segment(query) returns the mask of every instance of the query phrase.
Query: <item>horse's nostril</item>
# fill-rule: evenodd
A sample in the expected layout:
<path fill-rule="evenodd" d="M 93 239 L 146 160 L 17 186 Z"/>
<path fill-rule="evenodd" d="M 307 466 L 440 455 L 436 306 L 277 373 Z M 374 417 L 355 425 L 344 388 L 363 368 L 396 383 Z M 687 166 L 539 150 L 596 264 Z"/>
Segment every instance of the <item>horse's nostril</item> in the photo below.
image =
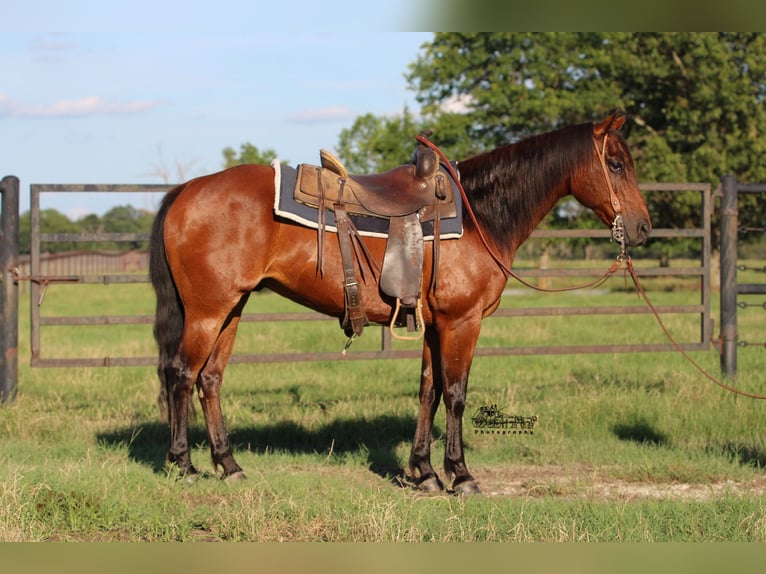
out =
<path fill-rule="evenodd" d="M 651 231 L 651 225 L 645 222 L 641 224 L 640 229 L 641 233 L 646 236 L 648 237 L 650 235 Z"/>
<path fill-rule="evenodd" d="M 642 244 L 646 243 L 650 236 L 652 229 L 651 224 L 647 222 L 642 222 L 639 227 L 639 237 Z"/>

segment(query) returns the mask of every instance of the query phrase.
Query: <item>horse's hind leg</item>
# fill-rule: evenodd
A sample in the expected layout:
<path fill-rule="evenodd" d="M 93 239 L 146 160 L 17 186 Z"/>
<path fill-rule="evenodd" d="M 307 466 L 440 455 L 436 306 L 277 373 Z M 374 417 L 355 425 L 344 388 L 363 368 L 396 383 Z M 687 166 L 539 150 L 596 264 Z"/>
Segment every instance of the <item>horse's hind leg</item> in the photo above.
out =
<path fill-rule="evenodd" d="M 200 400 L 205 418 L 213 465 L 216 469 L 220 466 L 223 470 L 222 478 L 244 478 L 245 474 L 235 460 L 233 456 L 223 418 L 220 402 L 220 392 L 223 380 L 223 373 L 232 351 L 236 333 L 242 311 L 249 295 L 245 295 L 237 305 L 224 326 L 217 340 L 212 353 L 199 376 L 197 383 Z"/>
<path fill-rule="evenodd" d="M 183 332 L 178 350 L 166 371 L 166 384 L 170 433 L 170 442 L 167 458 L 168 463 L 175 464 L 183 475 L 196 475 L 198 470 L 191 464 L 190 448 L 188 437 L 188 418 L 193 391 L 202 370 L 215 349 L 225 318 L 202 318 L 187 309 Z"/>
<path fill-rule="evenodd" d="M 185 358 L 185 354 L 180 349 L 166 370 L 166 390 L 170 436 L 170 442 L 167 455 L 167 463 L 176 465 L 182 475 L 194 477 L 198 474 L 196 469 L 191 462 L 190 451 L 188 439 L 188 421 L 191 395 L 197 373 L 191 371 Z"/>

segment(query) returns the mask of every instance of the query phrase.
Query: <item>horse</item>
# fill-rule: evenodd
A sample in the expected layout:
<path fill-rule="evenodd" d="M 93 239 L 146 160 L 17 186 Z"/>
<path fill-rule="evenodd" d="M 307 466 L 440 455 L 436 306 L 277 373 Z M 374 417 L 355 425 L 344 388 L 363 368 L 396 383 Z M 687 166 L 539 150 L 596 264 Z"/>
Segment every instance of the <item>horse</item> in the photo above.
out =
<path fill-rule="evenodd" d="M 424 278 L 438 270 L 438 288 L 423 280 L 421 297 L 424 328 L 419 394 L 419 411 L 405 479 L 421 491 L 446 491 L 458 494 L 481 493 L 479 484 L 469 470 L 464 457 L 463 420 L 470 371 L 482 320 L 498 308 L 517 249 L 561 198 L 570 194 L 619 234 L 625 246 L 643 245 L 651 233 L 651 220 L 637 183 L 632 155 L 620 130 L 627 116 L 617 109 L 601 121 L 570 125 L 503 146 L 456 163 L 465 196 L 463 233 L 460 238 L 441 241 L 439 269 L 433 269 L 434 255 L 427 249 L 423 263 Z M 214 470 L 223 479 L 247 478 L 232 452 L 219 401 L 225 367 L 229 360 L 242 313 L 251 292 L 266 288 L 325 315 L 341 318 L 344 313 L 344 276 L 338 242 L 323 242 L 323 273 L 317 269 L 317 232 L 274 215 L 275 167 L 268 165 L 242 165 L 184 182 L 167 193 L 160 204 L 151 233 L 150 277 L 157 297 L 154 333 L 159 349 L 160 400 L 166 402 L 170 437 L 166 462 L 191 481 L 199 475 L 190 458 L 188 427 L 195 386 L 204 416 Z M 371 279 L 360 285 L 369 322 L 386 324 L 392 320 L 393 303 Z M 435 412 L 442 401 L 446 410 L 446 443 L 444 449 L 444 482 L 432 466 L 430 446 Z M 385 238 L 365 237 L 368 256 L 380 261 L 385 251 Z"/>

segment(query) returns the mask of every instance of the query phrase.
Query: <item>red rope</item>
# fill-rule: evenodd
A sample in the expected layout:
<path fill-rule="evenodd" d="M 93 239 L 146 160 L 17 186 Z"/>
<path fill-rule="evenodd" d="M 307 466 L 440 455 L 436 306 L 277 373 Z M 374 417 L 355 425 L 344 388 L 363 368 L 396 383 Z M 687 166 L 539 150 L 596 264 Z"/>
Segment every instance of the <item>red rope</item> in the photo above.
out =
<path fill-rule="evenodd" d="M 685 351 L 679 345 L 672 336 L 662 320 L 658 312 L 649 299 L 645 291 L 640 283 L 629 256 L 626 260 L 627 269 L 631 276 L 637 291 L 652 312 L 662 330 L 676 350 L 678 352 L 705 377 L 721 388 L 738 395 L 760 400 L 766 399 L 766 395 L 762 395 L 750 393 L 737 389 L 724 383 L 709 373 Z"/>
<path fill-rule="evenodd" d="M 619 269 L 624 253 L 620 255 L 617 260 L 601 277 L 590 283 L 578 286 L 552 289 L 544 288 L 531 284 L 523 279 L 502 261 L 500 256 L 493 250 L 482 230 L 469 202 L 457 172 L 441 150 L 422 133 L 416 136 L 417 141 L 435 151 L 442 160 L 443 164 L 455 182 L 460 193 L 466 210 L 485 248 L 506 275 L 512 277 L 525 286 L 540 291 L 553 293 L 570 291 L 598 286 L 604 282 Z M 606 181 L 610 184 L 608 176 Z"/>

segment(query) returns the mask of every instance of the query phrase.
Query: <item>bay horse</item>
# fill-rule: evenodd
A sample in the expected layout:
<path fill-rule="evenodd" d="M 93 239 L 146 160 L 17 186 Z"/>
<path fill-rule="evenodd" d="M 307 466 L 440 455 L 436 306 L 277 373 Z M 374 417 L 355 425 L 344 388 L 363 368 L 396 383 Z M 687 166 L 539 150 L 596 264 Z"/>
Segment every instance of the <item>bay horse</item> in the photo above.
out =
<path fill-rule="evenodd" d="M 203 409 L 214 468 L 226 479 L 246 476 L 235 460 L 224 424 L 219 400 L 225 367 L 229 360 L 241 315 L 251 292 L 264 287 L 319 312 L 339 318 L 344 314 L 343 270 L 337 241 L 324 242 L 323 273 L 317 270 L 317 231 L 274 216 L 274 167 L 266 165 L 242 165 L 183 183 L 164 196 L 152 229 L 150 274 L 157 298 L 154 333 L 159 349 L 160 396 L 166 403 L 171 437 L 166 460 L 191 480 L 198 472 L 192 464 L 188 436 L 188 412 L 195 386 Z M 482 320 L 498 308 L 517 249 L 559 200 L 570 193 L 608 226 L 619 227 L 625 245 L 643 245 L 651 231 L 650 217 L 636 181 L 632 157 L 620 130 L 627 116 L 616 110 L 602 121 L 567 126 L 480 154 L 456 164 L 465 195 L 464 211 L 472 209 L 473 219 L 466 217 L 461 238 L 442 241 L 438 288 L 423 280 L 422 300 L 424 329 L 419 397 L 420 407 L 408 464 L 408 478 L 423 491 L 441 491 L 446 487 L 432 466 L 430 448 L 435 413 L 442 399 L 446 410 L 445 474 L 452 492 L 465 494 L 481 492 L 465 461 L 462 428 L 469 374 Z M 375 280 L 360 285 L 369 321 L 386 325 L 392 318 L 392 300 L 381 293 Z M 385 238 L 364 238 L 369 252 L 379 263 L 385 252 Z M 431 277 L 433 257 L 427 248 L 423 268 L 424 277 Z"/>

